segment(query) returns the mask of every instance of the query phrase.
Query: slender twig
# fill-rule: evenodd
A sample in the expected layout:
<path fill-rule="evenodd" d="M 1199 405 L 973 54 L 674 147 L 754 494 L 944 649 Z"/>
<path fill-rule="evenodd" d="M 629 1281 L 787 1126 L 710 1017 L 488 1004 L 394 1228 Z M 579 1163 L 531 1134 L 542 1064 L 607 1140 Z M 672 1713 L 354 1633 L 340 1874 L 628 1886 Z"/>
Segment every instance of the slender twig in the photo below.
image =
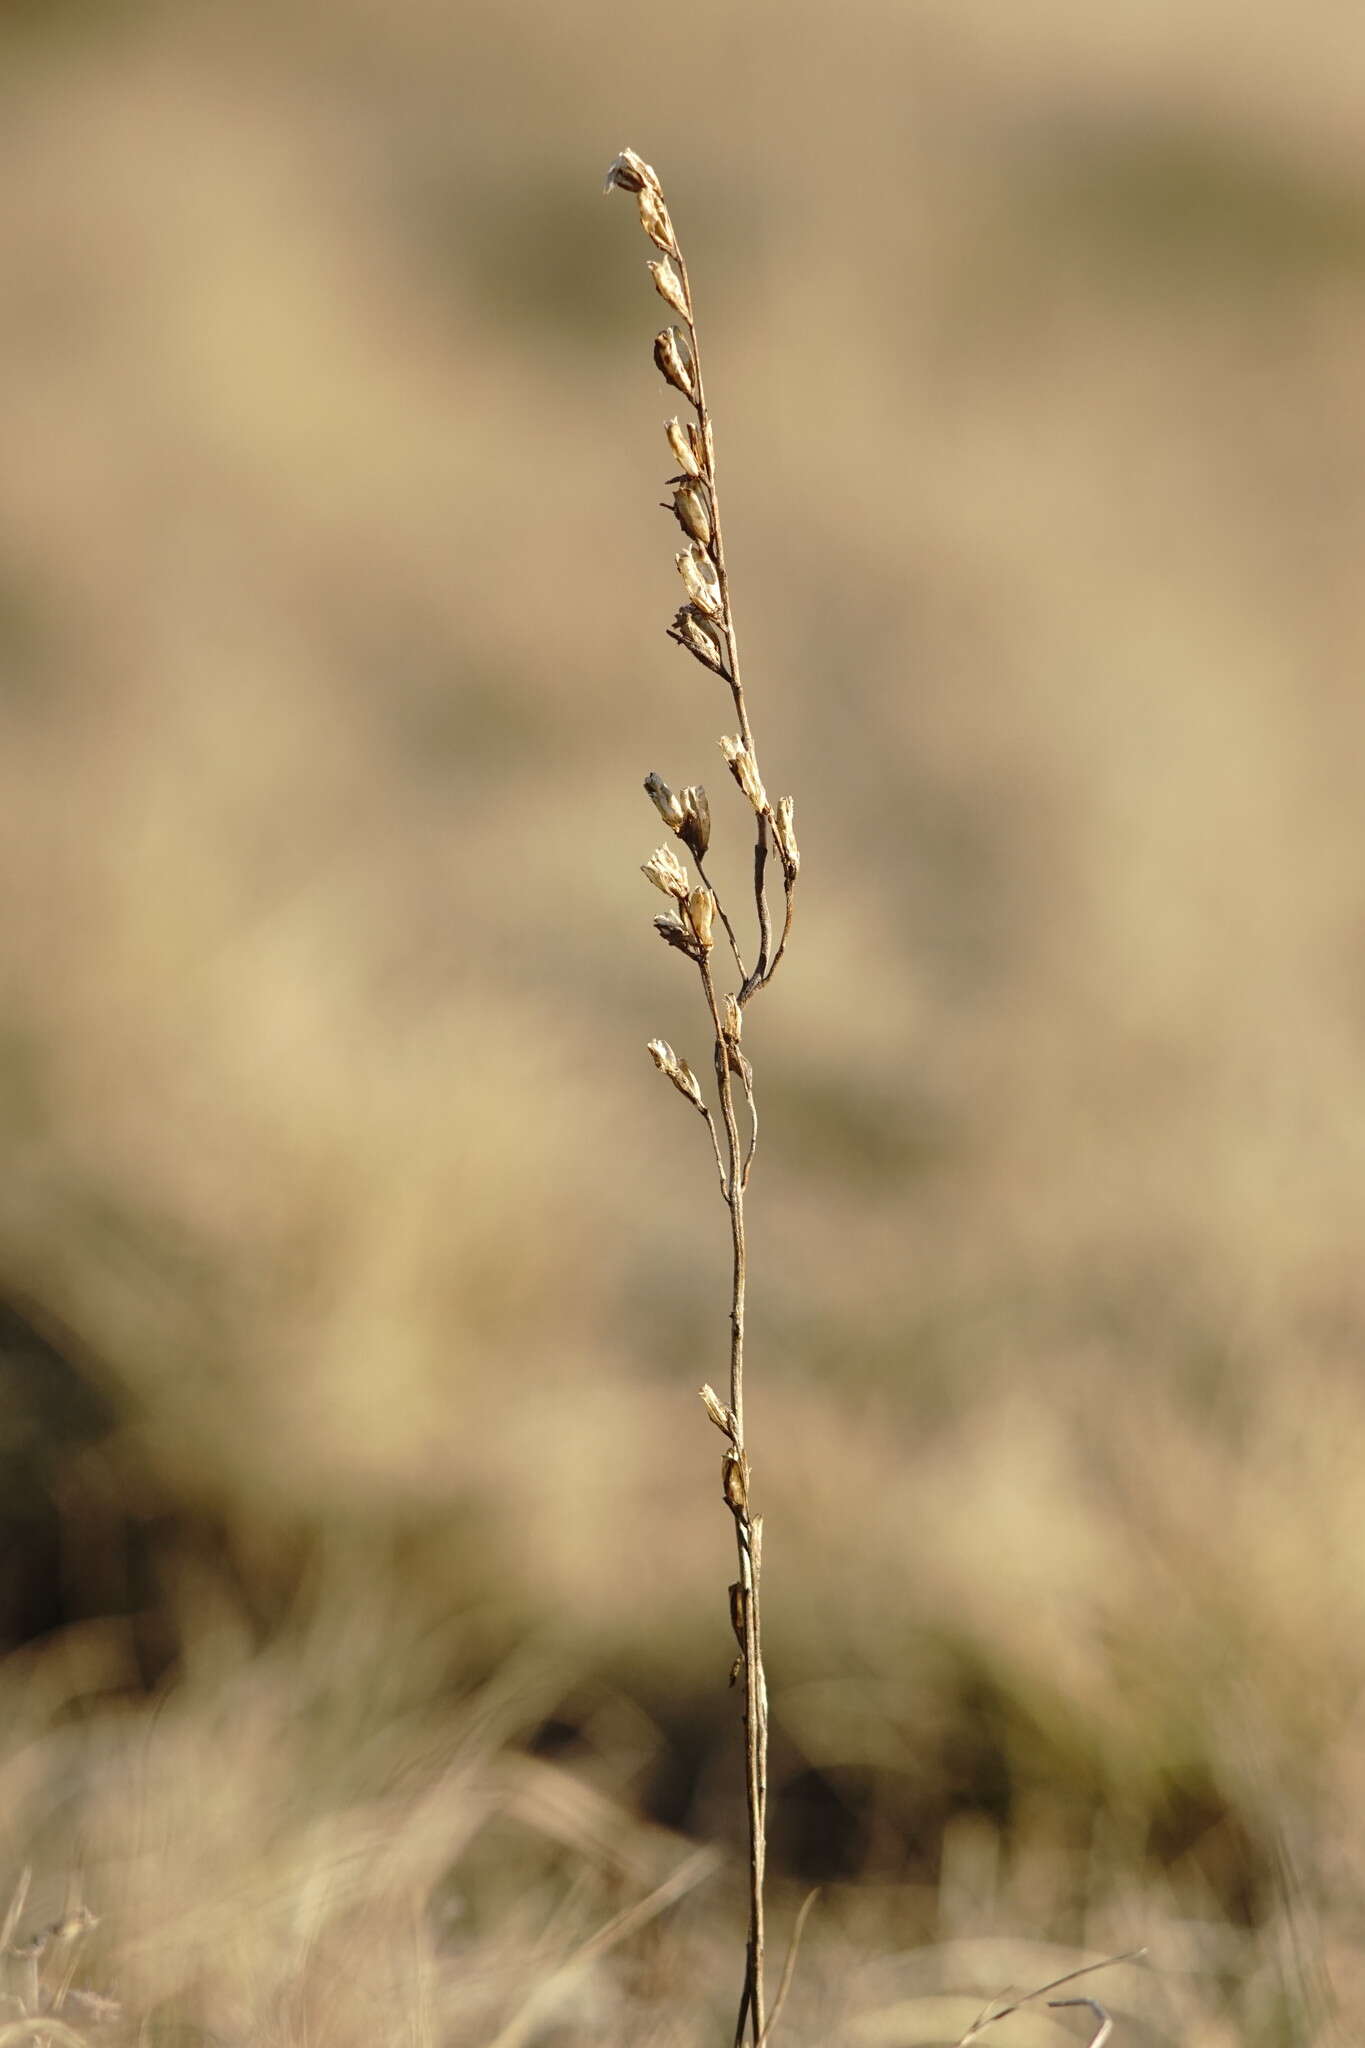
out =
<path fill-rule="evenodd" d="M 691 1068 L 663 1039 L 650 1042 L 651 1057 L 675 1088 L 707 1116 L 731 1232 L 729 1402 L 723 1405 L 708 1384 L 701 1393 L 709 1415 L 727 1440 L 722 1466 L 724 1499 L 734 1519 L 738 1577 L 729 1590 L 731 1623 L 740 1652 L 730 1678 L 743 1678 L 746 1807 L 749 1839 L 749 1920 L 745 1971 L 735 2030 L 736 2048 L 748 2034 L 754 2048 L 764 2048 L 791 1976 L 800 1924 L 771 2018 L 765 1993 L 765 1901 L 768 1711 L 761 1628 L 762 1519 L 750 1509 L 750 1464 L 745 1437 L 745 1322 L 748 1273 L 745 1197 L 757 1147 L 758 1121 L 751 1066 L 740 1048 L 744 1007 L 773 975 L 790 935 L 799 858 L 792 798 L 771 804 L 763 787 L 742 676 L 717 489 L 714 429 L 705 389 L 690 279 L 655 171 L 630 150 L 613 163 L 606 184 L 636 196 L 642 225 L 658 253 L 648 264 L 657 290 L 680 321 L 655 336 L 654 360 L 665 380 L 693 410 L 694 421 L 669 420 L 665 433 L 678 473 L 670 479 L 673 511 L 688 543 L 676 559 L 687 597 L 668 634 L 729 689 L 739 733 L 722 737 L 720 747 L 753 819 L 754 967 L 747 972 L 735 928 L 709 882 L 704 863 L 710 842 L 711 806 L 700 783 L 676 792 L 656 774 L 644 785 L 664 822 L 690 854 L 700 879 L 694 888 L 673 849 L 662 846 L 643 867 L 647 877 L 672 901 L 668 914 L 655 920 L 663 938 L 697 967 L 713 1038 L 713 1063 L 725 1151 Z M 782 935 L 774 951 L 766 878 L 774 854 L 782 867 L 785 903 Z M 717 988 L 713 925 L 719 918 L 739 977 L 734 993 Z M 748 1113 L 748 1141 L 742 1145 L 735 1096 L 738 1076 Z"/>
<path fill-rule="evenodd" d="M 956 2048 L 968 2048 L 985 2029 L 1054 1991 L 1096 1972 L 1124 1962 L 1138 1960 L 1145 1956 L 1146 1948 L 1139 1948 L 1078 1967 L 1018 1997 L 992 2000 L 960 2038 Z M 1081 1998 L 1068 2000 L 1048 2000 L 1049 2006 L 1088 2005 L 1099 2014 L 1104 2024 L 1089 2047 L 1096 2048 L 1106 2039 L 1113 2022 L 1093 2000 Z"/>

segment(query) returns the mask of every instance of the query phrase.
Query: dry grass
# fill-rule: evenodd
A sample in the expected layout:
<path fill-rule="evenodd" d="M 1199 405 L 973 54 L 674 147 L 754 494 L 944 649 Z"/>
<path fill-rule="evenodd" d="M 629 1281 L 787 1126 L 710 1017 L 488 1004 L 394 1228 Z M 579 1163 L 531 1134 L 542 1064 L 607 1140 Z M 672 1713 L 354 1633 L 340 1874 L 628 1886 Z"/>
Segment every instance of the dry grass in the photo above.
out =
<path fill-rule="evenodd" d="M 748 1264 L 745 1200 L 760 1134 L 752 1064 L 742 1047 L 745 1008 L 771 981 L 783 959 L 792 926 L 800 861 L 792 796 L 770 801 L 762 779 L 741 668 L 721 518 L 713 418 L 708 405 L 690 279 L 658 175 L 631 149 L 613 161 L 606 186 L 635 196 L 643 229 L 659 253 L 647 265 L 658 294 L 679 318 L 656 335 L 652 356 L 666 384 L 686 401 L 694 419 L 669 418 L 664 433 L 678 472 L 667 485 L 686 546 L 674 558 L 687 594 L 668 636 L 730 691 L 738 732 L 718 742 L 753 823 L 753 937 L 743 952 L 734 921 L 706 875 L 712 828 L 711 804 L 703 784 L 689 784 L 678 793 L 654 771 L 644 786 L 660 817 L 696 865 L 697 883 L 666 843 L 642 867 L 647 879 L 670 900 L 670 910 L 654 920 L 661 938 L 696 967 L 711 1035 L 719 1125 L 689 1062 L 657 1037 L 647 1047 L 656 1067 L 706 1124 L 730 1221 L 731 1250 L 728 1402 L 705 1383 L 700 1394 L 708 1416 L 725 1440 L 720 1491 L 735 1526 L 738 1577 L 728 1588 L 729 1616 L 738 1651 L 729 1681 L 743 1683 L 749 1911 L 745 1974 L 735 2033 L 736 2048 L 749 2029 L 755 2048 L 761 2048 L 777 2021 L 790 1980 L 802 1920 L 770 2012 L 766 1980 L 765 1879 L 767 1836 L 769 1710 L 761 1631 L 762 1517 L 753 1511 L 752 1470 L 745 1431 L 744 1378 Z M 780 931 L 774 924 L 769 899 L 769 863 L 780 868 L 784 903 Z M 719 993 L 719 975 L 735 986 Z"/>
<path fill-rule="evenodd" d="M 9 9 L 3 28 L 0 584 L 3 1114 L 0 1257 L 11 1297 L 74 1359 L 97 1414 L 5 1350 L 4 1622 L 48 1631 L 3 1673 L 3 1896 L 33 1867 L 21 1937 L 59 1919 L 72 1881 L 96 1915 L 77 1979 L 175 2042 L 491 2034 L 603 1929 L 715 1841 L 725 1865 L 589 1967 L 549 2033 L 714 2040 L 724 2024 L 744 1871 L 720 1586 L 728 1544 L 697 1468 L 690 1367 L 725 1341 L 710 1159 L 679 1140 L 663 1251 L 652 1075 L 630 1050 L 659 1026 L 658 960 L 625 948 L 642 765 L 710 755 L 714 700 L 660 688 L 643 591 L 673 581 L 639 505 L 637 426 L 654 373 L 623 368 L 621 325 L 645 313 L 591 174 L 642 110 L 708 269 L 709 374 L 726 396 L 726 516 L 745 537 L 745 651 L 779 698 L 811 877 L 764 1067 L 764 1201 L 753 1214 L 751 1342 L 780 1365 L 748 1415 L 783 1564 L 768 1586 L 774 1918 L 823 1881 L 788 2017 L 792 2038 L 955 2039 L 990 1995 L 1144 1943 L 1150 1960 L 1103 1989 L 1121 2043 L 1267 2048 L 1361 2032 L 1364 1320 L 1359 834 L 1362 280 L 1356 13 L 1320 0 L 1292 28 L 1239 7 L 931 6 L 696 12 L 706 102 L 666 17 L 287 2 L 275 10 Z M 446 1776 L 471 1701 L 540 1652 L 558 1676 L 491 1732 L 457 1795 Z M 526 1755 L 545 1768 L 519 1817 L 475 1825 Z M 998 2041 L 1083 2037 L 1083 2015 L 1002 2021 Z M 417 1908 L 467 1897 L 463 1933 Z M 649 1853 L 607 1866 L 601 1834 Z"/>

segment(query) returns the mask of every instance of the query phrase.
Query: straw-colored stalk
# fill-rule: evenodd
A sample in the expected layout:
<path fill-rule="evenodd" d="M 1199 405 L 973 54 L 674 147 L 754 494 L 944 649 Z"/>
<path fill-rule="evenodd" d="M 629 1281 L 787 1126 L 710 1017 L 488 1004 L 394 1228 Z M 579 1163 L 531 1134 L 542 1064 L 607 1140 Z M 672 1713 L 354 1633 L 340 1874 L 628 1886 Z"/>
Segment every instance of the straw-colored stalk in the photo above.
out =
<path fill-rule="evenodd" d="M 658 177 L 640 157 L 628 149 L 611 165 L 606 184 L 636 197 L 642 226 L 657 252 L 648 265 L 654 284 L 676 319 L 654 338 L 654 362 L 693 417 L 669 419 L 664 430 L 677 473 L 670 478 L 671 506 L 685 542 L 675 558 L 687 598 L 668 629 L 670 637 L 729 688 L 739 732 L 721 737 L 720 748 L 754 823 L 753 902 L 756 933 L 752 967 L 746 968 L 736 927 L 705 871 L 712 823 L 710 805 L 702 784 L 675 790 L 655 773 L 644 784 L 663 821 L 689 856 L 697 879 L 672 847 L 664 844 L 644 865 L 644 873 L 670 900 L 669 910 L 655 920 L 662 937 L 695 966 L 711 1030 L 719 1122 L 690 1065 L 660 1038 L 648 1046 L 654 1063 L 706 1123 L 732 1237 L 731 1337 L 728 1404 L 706 1384 L 701 1393 L 709 1417 L 723 1435 L 722 1492 L 737 1535 L 738 1577 L 729 1590 L 730 1619 L 738 1646 L 730 1683 L 743 1682 L 746 1792 L 749 1845 L 749 1923 L 745 1974 L 735 2033 L 736 2048 L 748 2032 L 755 2048 L 772 2032 L 788 1971 L 771 2014 L 766 2001 L 764 1904 L 768 1725 L 760 1618 L 763 1519 L 753 1512 L 744 1415 L 744 1350 L 747 1267 L 745 1201 L 758 1135 L 752 1068 L 740 1045 L 745 1008 L 771 980 L 788 945 L 800 859 L 791 797 L 770 802 L 760 772 L 740 666 L 717 488 L 713 427 L 705 391 L 690 281 Z M 773 861 L 781 870 L 784 902 L 780 933 L 775 937 L 767 884 Z"/>

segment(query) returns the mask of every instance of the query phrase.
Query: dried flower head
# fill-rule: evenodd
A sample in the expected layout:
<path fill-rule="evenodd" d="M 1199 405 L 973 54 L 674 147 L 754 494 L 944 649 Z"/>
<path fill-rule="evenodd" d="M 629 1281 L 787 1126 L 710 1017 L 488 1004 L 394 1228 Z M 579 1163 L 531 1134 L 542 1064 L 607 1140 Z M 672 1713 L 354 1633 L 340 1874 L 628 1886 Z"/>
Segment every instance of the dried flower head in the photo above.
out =
<path fill-rule="evenodd" d="M 713 618 L 720 618 L 724 609 L 717 572 L 709 557 L 694 540 L 687 550 L 674 557 L 690 599 L 703 611 Z"/>
<path fill-rule="evenodd" d="M 687 901 L 690 883 L 682 866 L 669 846 L 660 846 L 640 870 L 659 890 L 681 902 Z"/>
<path fill-rule="evenodd" d="M 671 308 L 685 320 L 691 321 L 691 308 L 684 280 L 668 255 L 655 260 L 650 260 L 647 265 L 659 294 Z"/>
<path fill-rule="evenodd" d="M 800 868 L 800 851 L 794 828 L 794 800 L 790 795 L 780 799 L 773 820 L 774 835 L 787 879 L 793 881 Z"/>
<path fill-rule="evenodd" d="M 712 536 L 712 527 L 705 489 L 690 480 L 676 487 L 673 494 L 673 508 L 680 525 L 690 538 L 704 549 L 709 548 Z"/>
<path fill-rule="evenodd" d="M 690 958 L 696 960 L 700 958 L 701 950 L 690 922 L 685 922 L 675 911 L 655 917 L 653 921 L 655 928 L 666 943 L 683 952 Z"/>
<path fill-rule="evenodd" d="M 699 861 L 705 856 L 710 842 L 711 818 L 708 796 L 703 785 L 689 785 L 681 792 L 681 803 L 684 814 L 683 821 L 677 833 Z"/>
<path fill-rule="evenodd" d="M 695 403 L 696 391 L 691 372 L 690 348 L 681 329 L 668 326 L 656 335 L 653 347 L 654 360 L 660 372 L 667 382 L 682 393 L 689 401 Z"/>
<path fill-rule="evenodd" d="M 677 254 L 676 236 L 665 204 L 660 194 L 646 184 L 636 197 L 641 224 L 649 237 L 663 253 Z"/>
<path fill-rule="evenodd" d="M 655 171 L 633 150 L 625 149 L 615 158 L 607 173 L 604 188 L 606 192 L 617 188 L 636 194 L 647 187 L 657 194 L 661 194 L 662 187 Z"/>
<path fill-rule="evenodd" d="M 709 951 L 713 944 L 713 924 L 716 908 L 715 898 L 710 890 L 703 885 L 692 890 L 687 898 L 687 917 L 698 944 L 703 951 Z"/>
<path fill-rule="evenodd" d="M 694 1107 L 704 1111 L 704 1099 L 694 1073 L 686 1061 L 679 1058 L 667 1042 L 657 1039 L 650 1041 L 647 1048 L 656 1066 Z"/>
<path fill-rule="evenodd" d="M 735 1419 L 731 1410 L 722 1403 L 709 1383 L 700 1388 L 700 1396 L 706 1408 L 707 1414 L 718 1429 L 733 1441 L 735 1430 Z"/>
<path fill-rule="evenodd" d="M 686 476 L 696 479 L 702 472 L 701 463 L 689 437 L 677 416 L 666 422 L 665 430 L 671 452 Z"/>
<path fill-rule="evenodd" d="M 645 778 L 644 787 L 664 822 L 676 833 L 681 832 L 686 814 L 684 804 L 667 783 L 654 771 Z"/>
<path fill-rule="evenodd" d="M 754 756 L 739 737 L 723 736 L 719 743 L 736 781 L 756 812 L 761 814 L 767 810 L 767 799 Z"/>
<path fill-rule="evenodd" d="M 749 1461 L 745 1454 L 732 1448 L 723 1454 L 722 1475 L 723 1494 L 726 1502 L 737 1515 L 743 1515 L 747 1508 L 749 1481 Z"/>
<path fill-rule="evenodd" d="M 727 674 L 723 647 L 717 632 L 692 605 L 683 605 L 668 630 L 670 637 L 692 654 L 714 673 L 723 676 Z"/>

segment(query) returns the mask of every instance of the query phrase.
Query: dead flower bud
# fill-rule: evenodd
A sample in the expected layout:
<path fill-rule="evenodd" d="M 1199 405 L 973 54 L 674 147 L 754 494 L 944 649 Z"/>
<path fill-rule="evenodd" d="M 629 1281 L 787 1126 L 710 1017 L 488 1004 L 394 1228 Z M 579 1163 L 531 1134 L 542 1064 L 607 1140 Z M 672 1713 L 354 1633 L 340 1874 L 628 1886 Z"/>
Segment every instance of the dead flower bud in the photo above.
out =
<path fill-rule="evenodd" d="M 726 672 L 723 651 L 718 636 L 694 606 L 686 605 L 681 607 L 668 631 L 669 636 L 693 655 L 714 673 L 724 676 Z"/>
<path fill-rule="evenodd" d="M 722 1403 L 708 1382 L 700 1391 L 700 1396 L 713 1423 L 724 1435 L 733 1439 L 734 1427 L 734 1418 L 732 1412 Z"/>
<path fill-rule="evenodd" d="M 723 608 L 718 576 L 714 566 L 695 540 L 686 551 L 677 555 L 675 560 L 689 597 L 699 608 L 713 618 L 721 616 Z"/>
<path fill-rule="evenodd" d="M 667 1042 L 655 1039 L 649 1042 L 647 1049 L 656 1066 L 672 1083 L 677 1090 L 698 1110 L 704 1110 L 704 1100 L 695 1076 L 687 1062 L 679 1058 Z"/>
<path fill-rule="evenodd" d="M 673 495 L 673 509 L 679 523 L 690 538 L 705 550 L 710 545 L 712 529 L 705 492 L 690 481 L 675 488 Z"/>
<path fill-rule="evenodd" d="M 744 1649 L 746 1634 L 746 1609 L 745 1590 L 742 1582 L 734 1582 L 729 1587 L 730 1616 L 732 1629 L 742 1650 Z"/>
<path fill-rule="evenodd" d="M 709 951 L 713 944 L 713 923 L 715 912 L 715 899 L 710 890 L 702 885 L 691 891 L 687 899 L 687 915 L 691 928 L 702 951 Z"/>
<path fill-rule="evenodd" d="M 691 324 L 691 309 L 683 279 L 669 257 L 666 255 L 657 260 L 649 261 L 647 265 L 659 294 L 669 306 Z"/>
<path fill-rule="evenodd" d="M 636 194 L 646 187 L 658 193 L 662 190 L 657 174 L 636 152 L 627 148 L 615 158 L 607 173 L 604 189 L 607 193 L 615 187 Z"/>
<path fill-rule="evenodd" d="M 742 1516 L 747 1510 L 749 1470 L 747 1457 L 741 1452 L 731 1449 L 724 1454 L 722 1468 L 723 1493 L 727 1504 L 737 1516 Z"/>
<path fill-rule="evenodd" d="M 800 852 L 794 828 L 794 798 L 787 796 L 780 799 L 773 820 L 774 834 L 787 879 L 792 880 L 800 870 Z"/>
<path fill-rule="evenodd" d="M 660 846 L 640 870 L 657 889 L 683 903 L 688 899 L 689 885 L 685 871 L 670 847 Z"/>
<path fill-rule="evenodd" d="M 668 784 L 654 771 L 645 778 L 644 787 L 664 822 L 676 833 L 681 833 L 686 814 L 683 804 Z"/>
<path fill-rule="evenodd" d="M 701 950 L 691 927 L 675 913 L 667 913 L 653 919 L 654 926 L 666 943 L 683 952 L 690 958 L 696 960 L 701 957 Z"/>
<path fill-rule="evenodd" d="M 704 857 L 709 845 L 711 826 L 709 801 L 704 785 L 690 785 L 685 788 L 680 797 L 685 818 L 677 833 L 699 861 Z"/>
<path fill-rule="evenodd" d="M 677 1066 L 676 1056 L 668 1042 L 658 1039 L 654 1039 L 648 1042 L 647 1050 L 659 1071 L 671 1077 Z"/>
<path fill-rule="evenodd" d="M 741 739 L 723 736 L 719 744 L 735 779 L 757 813 L 762 814 L 767 810 L 767 799 L 754 758 Z"/>
<path fill-rule="evenodd" d="M 678 1091 L 700 1111 L 704 1110 L 705 1106 L 701 1090 L 694 1073 L 686 1061 L 679 1058 L 675 1071 L 670 1077 Z"/>
<path fill-rule="evenodd" d="M 678 246 L 669 214 L 660 192 L 646 185 L 638 192 L 637 202 L 641 224 L 649 237 L 664 254 L 678 254 Z"/>
<path fill-rule="evenodd" d="M 660 331 L 654 340 L 653 351 L 655 364 L 666 381 L 694 403 L 696 396 L 690 368 L 690 356 L 685 337 L 678 327 L 669 327 Z"/>
<path fill-rule="evenodd" d="M 671 451 L 680 468 L 688 477 L 695 478 L 701 476 L 701 466 L 679 418 L 675 417 L 666 422 L 665 430 Z"/>

